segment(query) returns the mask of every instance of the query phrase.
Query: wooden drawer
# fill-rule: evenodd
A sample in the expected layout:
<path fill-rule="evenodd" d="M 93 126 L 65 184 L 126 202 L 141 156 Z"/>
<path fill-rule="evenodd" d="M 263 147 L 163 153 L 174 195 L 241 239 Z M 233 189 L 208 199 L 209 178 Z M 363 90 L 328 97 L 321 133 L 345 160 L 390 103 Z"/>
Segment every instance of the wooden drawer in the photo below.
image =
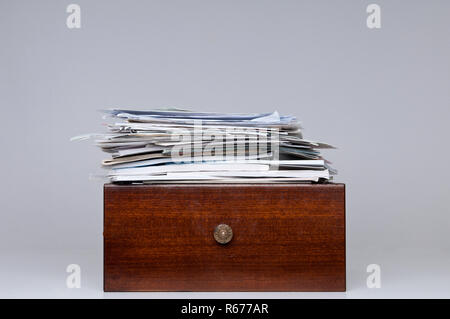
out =
<path fill-rule="evenodd" d="M 345 291 L 345 184 L 204 184 L 117 185 L 105 184 L 104 189 L 104 291 Z M 233 237 L 228 244 L 219 244 L 212 234 L 218 224 L 226 224 L 232 229 Z"/>

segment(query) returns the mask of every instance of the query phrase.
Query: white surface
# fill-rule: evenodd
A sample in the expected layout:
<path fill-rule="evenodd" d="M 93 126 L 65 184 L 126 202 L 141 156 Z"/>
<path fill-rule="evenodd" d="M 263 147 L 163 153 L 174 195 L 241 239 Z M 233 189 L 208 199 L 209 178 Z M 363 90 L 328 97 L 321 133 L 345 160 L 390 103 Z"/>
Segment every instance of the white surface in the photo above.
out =
<path fill-rule="evenodd" d="M 348 291 L 344 293 L 298 293 L 294 292 L 236 293 L 211 292 L 203 293 L 174 292 L 170 293 L 103 293 L 102 251 L 44 251 L 39 253 L 22 251 L 10 252 L 2 252 L 2 261 L 0 265 L 0 298 L 192 298 L 343 298 L 450 298 L 450 256 L 449 251 L 412 249 L 404 250 L 387 249 L 382 252 L 368 254 L 361 251 L 351 250 L 348 257 L 347 274 L 347 285 Z M 381 289 L 369 289 L 366 285 L 367 274 L 365 270 L 369 263 L 378 263 L 381 267 Z M 66 267 L 71 263 L 79 264 L 81 268 L 81 288 L 70 289 L 66 287 Z"/>

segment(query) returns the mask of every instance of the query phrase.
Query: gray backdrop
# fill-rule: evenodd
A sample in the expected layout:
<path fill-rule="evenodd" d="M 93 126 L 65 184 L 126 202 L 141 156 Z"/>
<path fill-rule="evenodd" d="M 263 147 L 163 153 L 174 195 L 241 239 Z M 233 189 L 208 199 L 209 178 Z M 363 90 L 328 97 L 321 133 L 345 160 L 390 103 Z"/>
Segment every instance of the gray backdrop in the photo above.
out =
<path fill-rule="evenodd" d="M 339 171 L 338 181 L 347 183 L 348 293 L 341 294 L 139 294 L 146 297 L 200 296 L 269 297 L 450 297 L 449 210 L 448 131 L 450 92 L 450 1 L 272 1 L 264 0 L 118 1 L 94 0 L 34 1 L 0 0 L 0 102 L 2 114 L 1 161 L 2 170 L 0 240 L 0 297 L 127 297 L 135 294 L 102 294 L 102 182 L 89 179 L 89 174 L 101 172 L 99 162 L 105 156 L 89 142 L 69 142 L 69 138 L 78 134 L 102 131 L 100 114 L 96 110 L 108 107 L 148 108 L 174 106 L 206 111 L 253 112 L 276 110 L 297 116 L 305 128 L 305 137 L 334 143 L 340 149 L 325 154 Z M 82 289 L 67 289 L 65 267 L 70 263 L 80 264 L 82 271 Z M 382 289 L 366 288 L 366 266 L 373 263 L 380 264 L 382 272 Z M 368 29 L 366 8 L 371 2 L 381 5 L 382 29 Z M 66 8 L 71 2 L 81 5 L 81 29 L 68 29 Z"/>

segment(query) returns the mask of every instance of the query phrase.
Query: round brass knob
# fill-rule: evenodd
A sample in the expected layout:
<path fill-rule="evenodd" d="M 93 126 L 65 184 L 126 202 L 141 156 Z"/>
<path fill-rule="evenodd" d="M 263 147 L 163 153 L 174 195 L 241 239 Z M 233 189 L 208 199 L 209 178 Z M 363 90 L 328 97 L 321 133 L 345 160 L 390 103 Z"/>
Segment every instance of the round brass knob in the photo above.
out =
<path fill-rule="evenodd" d="M 221 244 L 226 244 L 231 241 L 231 240 L 233 236 L 233 232 L 230 226 L 229 226 L 225 224 L 219 224 L 214 230 L 214 237 L 217 242 Z"/>

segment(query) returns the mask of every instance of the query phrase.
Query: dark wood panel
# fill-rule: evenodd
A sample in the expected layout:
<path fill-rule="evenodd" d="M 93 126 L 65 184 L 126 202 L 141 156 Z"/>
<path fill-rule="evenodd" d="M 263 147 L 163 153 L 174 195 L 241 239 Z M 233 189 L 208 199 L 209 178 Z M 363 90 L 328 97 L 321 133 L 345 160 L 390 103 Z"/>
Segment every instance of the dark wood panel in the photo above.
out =
<path fill-rule="evenodd" d="M 287 184 L 169 185 L 116 185 L 106 184 L 104 191 L 104 291 L 345 291 L 345 186 L 341 184 Z M 214 240 L 213 233 L 215 226 L 222 223 L 231 226 L 234 236 L 230 243 L 221 246 Z"/>

